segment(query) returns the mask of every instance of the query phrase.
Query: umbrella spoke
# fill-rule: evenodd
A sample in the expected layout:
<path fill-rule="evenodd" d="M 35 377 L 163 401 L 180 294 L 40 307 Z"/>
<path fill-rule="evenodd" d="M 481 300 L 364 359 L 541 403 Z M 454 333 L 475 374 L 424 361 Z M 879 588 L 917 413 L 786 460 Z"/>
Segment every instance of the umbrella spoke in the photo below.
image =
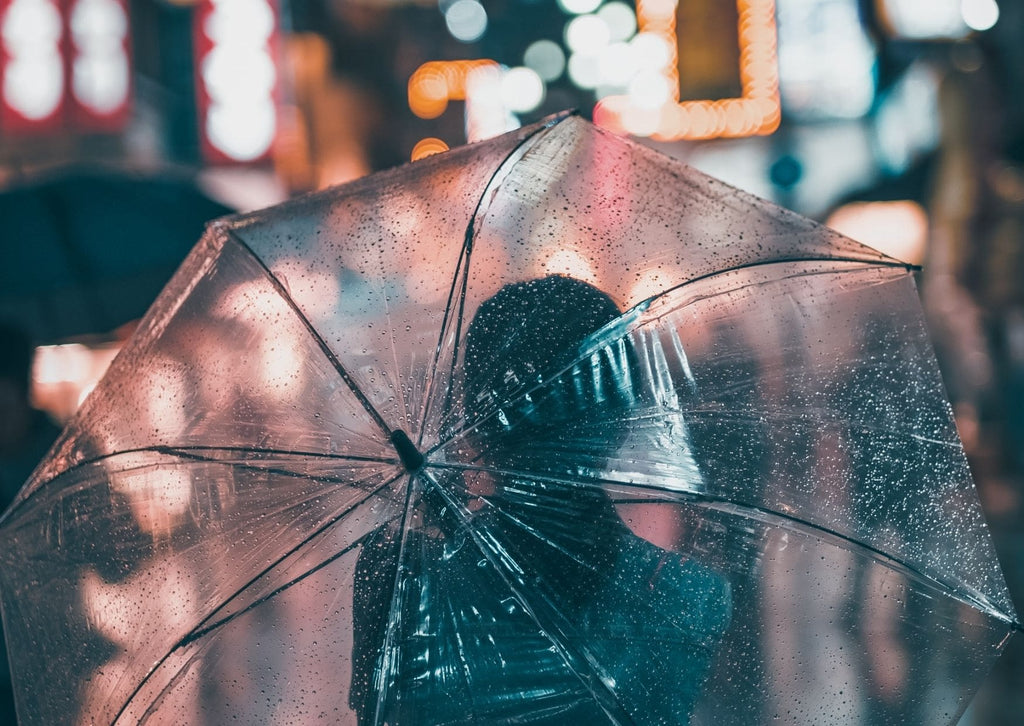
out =
<path fill-rule="evenodd" d="M 228 233 L 232 240 L 248 252 L 252 258 L 264 271 L 268 280 L 278 294 L 297 317 L 308 333 L 362 406 L 385 435 L 389 435 L 392 431 L 377 409 L 355 381 L 335 353 L 312 324 L 285 287 L 264 262 L 243 239 L 229 230 Z"/>
<path fill-rule="evenodd" d="M 169 456 L 198 462 L 215 464 L 228 463 L 240 469 L 308 479 L 308 474 L 293 471 L 283 468 L 274 468 L 258 463 L 277 457 L 293 458 L 297 460 L 308 458 L 319 461 L 331 461 L 341 463 L 354 463 L 399 465 L 399 458 L 348 455 L 344 454 L 328 454 L 312 451 L 265 448 L 214 446 L 178 446 L 154 445 L 94 456 L 76 463 L 64 471 L 61 476 L 72 475 L 89 467 L 126 457 L 143 456 L 150 454 Z M 48 493 L 46 488 L 35 488 L 15 503 L 4 517 L 15 517 L 34 502 Z M 319 475 L 318 481 L 341 484 L 351 483 L 351 479 L 343 476 Z M 244 455 L 244 458 L 228 460 L 213 455 L 217 453 Z"/>
<path fill-rule="evenodd" d="M 225 626 L 284 592 L 348 554 L 361 545 L 378 530 L 379 526 L 386 526 L 400 515 L 385 519 L 376 526 L 335 550 L 332 555 L 311 565 L 304 565 L 297 574 L 235 610 L 223 612 L 240 596 L 253 588 L 259 581 L 284 565 L 287 560 L 301 556 L 302 551 L 327 536 L 338 523 L 358 517 L 359 510 L 400 478 L 400 474 L 388 479 L 373 490 L 332 516 L 252 576 L 233 592 L 224 597 L 221 603 L 214 608 L 160 657 L 136 686 L 133 692 L 126 700 L 115 721 L 129 708 L 131 702 L 173 654 Z"/>
<path fill-rule="evenodd" d="M 207 624 L 222 610 L 228 606 L 234 599 L 249 589 L 257 582 L 314 540 L 329 530 L 335 525 L 348 518 L 361 507 L 393 485 L 402 476 L 399 474 L 387 479 L 381 484 L 327 519 L 295 544 L 288 548 L 251 577 L 248 581 L 239 587 L 201 621 L 197 624 L 196 631 L 206 628 Z M 185 642 L 192 638 L 186 635 Z"/>
<path fill-rule="evenodd" d="M 464 240 L 444 309 L 439 338 L 435 349 L 432 364 L 428 367 L 424 410 L 419 428 L 420 432 L 418 448 L 422 448 L 432 412 L 434 382 L 438 372 L 442 367 L 447 368 L 444 390 L 444 398 L 440 405 L 441 416 L 451 410 L 455 389 L 453 385 L 459 361 L 459 347 L 462 341 L 473 249 L 490 204 L 502 183 L 508 176 L 515 165 L 529 149 L 532 142 L 551 126 L 537 127 L 515 146 L 495 169 L 480 195 L 465 230 Z M 442 352 L 448 358 L 447 362 L 442 360 Z"/>
<path fill-rule="evenodd" d="M 402 568 L 410 529 L 409 520 L 414 506 L 412 477 L 410 476 L 398 531 L 400 536 L 398 553 L 395 562 L 395 571 L 391 580 L 390 594 L 388 602 L 386 626 L 380 650 L 379 665 L 374 671 L 375 681 L 372 685 L 376 692 L 373 724 L 382 726 L 394 679 L 401 662 L 395 642 L 400 622 L 399 614 L 402 602 Z"/>
<path fill-rule="evenodd" d="M 647 483 L 630 482 L 598 476 L 575 476 L 570 473 L 562 473 L 557 476 L 535 471 L 492 467 L 480 464 L 438 463 L 431 465 L 433 469 L 483 473 L 509 482 L 517 479 L 552 484 L 569 490 L 578 487 L 599 488 L 607 492 L 612 503 L 619 505 L 684 502 L 688 505 L 714 510 L 727 511 L 759 521 L 771 521 L 777 527 L 791 528 L 842 543 L 847 548 L 862 551 L 870 557 L 940 591 L 944 594 L 1011 624 L 1015 622 L 1001 608 L 994 604 L 981 592 L 965 591 L 962 583 L 950 582 L 935 574 L 929 573 L 911 563 L 894 556 L 881 547 L 848 534 L 783 510 L 716 493 L 673 489 Z M 524 532 L 533 533 L 530 528 L 503 511 L 501 494 L 479 497 L 489 507 L 507 520 L 515 522 Z M 624 492 L 622 496 L 615 496 L 614 491 Z M 584 560 L 578 560 L 579 564 L 589 566 Z"/>
<path fill-rule="evenodd" d="M 555 648 L 567 669 L 593 697 L 613 724 L 632 724 L 633 720 L 624 709 L 597 669 L 597 665 L 586 651 L 575 645 L 568 633 L 572 625 L 556 604 L 548 601 L 543 596 L 531 597 L 521 582 L 517 582 L 513 574 L 519 565 L 509 559 L 504 545 L 473 523 L 471 513 L 427 471 L 422 476 L 430 482 L 430 486 L 443 498 L 446 508 L 457 518 L 460 530 L 464 532 L 496 573 L 540 634 Z"/>

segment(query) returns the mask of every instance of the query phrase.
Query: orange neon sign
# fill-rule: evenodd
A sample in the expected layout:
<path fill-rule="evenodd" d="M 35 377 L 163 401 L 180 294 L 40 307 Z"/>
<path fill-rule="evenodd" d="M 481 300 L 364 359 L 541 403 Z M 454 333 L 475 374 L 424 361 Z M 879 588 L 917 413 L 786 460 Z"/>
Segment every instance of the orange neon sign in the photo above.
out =
<path fill-rule="evenodd" d="M 770 134 L 777 128 L 781 117 L 778 84 L 777 37 L 774 0 L 737 0 L 741 97 L 715 100 L 680 101 L 676 25 L 677 0 L 637 0 L 638 32 L 654 34 L 662 38 L 670 51 L 661 72 L 671 90 L 672 99 L 659 108 L 651 109 L 639 107 L 626 95 L 607 96 L 598 102 L 593 112 L 594 122 L 616 131 L 663 140 L 702 139 Z"/>
<path fill-rule="evenodd" d="M 703 139 L 765 135 L 777 129 L 781 117 L 777 54 L 777 34 L 774 0 L 737 0 L 740 96 L 732 98 L 681 101 L 676 16 L 680 0 L 636 0 L 638 34 L 648 34 L 661 39 L 666 48 L 664 64 L 658 72 L 669 90 L 668 101 L 654 108 L 637 103 L 628 95 L 613 95 L 602 98 L 593 109 L 594 122 L 619 133 L 650 137 L 660 140 Z M 433 119 L 444 113 L 450 100 L 465 100 L 468 78 L 473 71 L 485 67 L 499 67 L 493 59 L 433 61 L 422 64 L 410 77 L 408 85 L 409 108 L 420 118 Z M 415 158 L 439 149 L 436 144 L 429 144 Z"/>

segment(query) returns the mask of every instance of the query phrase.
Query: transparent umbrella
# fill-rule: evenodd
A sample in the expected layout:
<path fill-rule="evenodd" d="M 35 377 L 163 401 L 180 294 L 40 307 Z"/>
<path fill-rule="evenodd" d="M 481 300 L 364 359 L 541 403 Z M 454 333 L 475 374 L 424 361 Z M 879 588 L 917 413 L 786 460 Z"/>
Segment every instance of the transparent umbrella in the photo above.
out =
<path fill-rule="evenodd" d="M 922 321 L 909 267 L 569 114 L 261 212 L 214 223 L 1 521 L 3 608 L 20 717 L 26 723 L 158 723 L 549 724 L 954 723 L 1017 625 Z"/>

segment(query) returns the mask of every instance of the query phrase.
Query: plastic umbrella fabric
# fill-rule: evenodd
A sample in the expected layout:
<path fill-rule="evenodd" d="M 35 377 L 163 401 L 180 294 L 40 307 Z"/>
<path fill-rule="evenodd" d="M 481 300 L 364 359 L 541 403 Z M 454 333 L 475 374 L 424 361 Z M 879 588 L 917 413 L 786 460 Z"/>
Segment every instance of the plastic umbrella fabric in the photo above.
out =
<path fill-rule="evenodd" d="M 21 720 L 33 723 L 169 723 L 548 724 L 955 723 L 1017 625 L 925 331 L 910 268 L 569 114 L 209 228 L 0 523 L 4 617 Z"/>

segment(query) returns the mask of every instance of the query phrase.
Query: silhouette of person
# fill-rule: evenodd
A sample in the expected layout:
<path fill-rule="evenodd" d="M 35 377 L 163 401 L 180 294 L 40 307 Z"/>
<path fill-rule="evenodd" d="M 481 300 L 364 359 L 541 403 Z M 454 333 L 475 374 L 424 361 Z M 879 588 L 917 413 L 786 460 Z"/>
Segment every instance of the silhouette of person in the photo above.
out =
<path fill-rule="evenodd" d="M 645 403 L 635 355 L 626 347 L 602 344 L 600 330 L 621 316 L 617 305 L 599 289 L 567 276 L 552 276 L 506 286 L 481 305 L 467 331 L 464 362 L 462 454 L 476 461 L 474 471 L 425 470 L 415 478 L 421 487 L 420 520 L 382 527 L 364 543 L 355 571 L 353 670 L 349 701 L 361 724 L 568 724 L 619 722 L 686 724 L 731 616 L 731 592 L 725 578 L 700 563 L 657 547 L 631 533 L 599 481 L 601 467 L 626 439 L 630 410 Z"/>

